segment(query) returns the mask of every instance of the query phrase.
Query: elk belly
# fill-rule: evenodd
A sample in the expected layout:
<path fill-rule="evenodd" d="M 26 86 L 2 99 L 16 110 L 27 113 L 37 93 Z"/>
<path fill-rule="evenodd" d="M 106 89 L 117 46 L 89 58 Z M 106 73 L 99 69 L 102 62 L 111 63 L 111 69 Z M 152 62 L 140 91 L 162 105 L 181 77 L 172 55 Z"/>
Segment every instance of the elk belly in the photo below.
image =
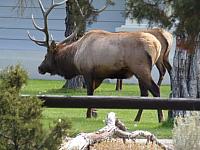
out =
<path fill-rule="evenodd" d="M 119 70 L 114 70 L 111 68 L 106 67 L 102 66 L 97 66 L 99 67 L 93 68 L 92 72 L 92 76 L 97 79 L 103 79 L 107 78 L 116 79 L 116 78 L 121 79 L 126 79 L 132 77 L 133 73 L 131 72 L 130 71 L 127 67 L 121 68 L 117 69 Z"/>

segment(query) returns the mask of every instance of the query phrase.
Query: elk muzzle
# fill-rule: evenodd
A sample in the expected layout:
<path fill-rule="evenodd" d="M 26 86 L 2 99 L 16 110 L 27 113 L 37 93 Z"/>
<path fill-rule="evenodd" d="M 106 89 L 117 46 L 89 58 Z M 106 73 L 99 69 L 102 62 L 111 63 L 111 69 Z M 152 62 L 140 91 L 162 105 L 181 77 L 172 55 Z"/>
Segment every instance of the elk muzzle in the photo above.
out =
<path fill-rule="evenodd" d="M 41 74 L 45 74 L 46 72 L 43 67 L 39 66 L 38 68 L 38 72 Z"/>

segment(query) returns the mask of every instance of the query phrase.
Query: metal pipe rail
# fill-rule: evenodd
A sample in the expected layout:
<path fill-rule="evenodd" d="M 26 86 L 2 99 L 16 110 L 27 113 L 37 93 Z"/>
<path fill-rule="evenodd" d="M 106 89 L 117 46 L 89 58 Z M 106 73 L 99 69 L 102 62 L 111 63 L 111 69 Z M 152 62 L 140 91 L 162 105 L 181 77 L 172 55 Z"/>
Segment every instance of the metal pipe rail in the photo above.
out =
<path fill-rule="evenodd" d="M 46 95 L 38 95 L 37 97 L 45 102 L 42 104 L 46 107 L 57 108 L 98 108 L 109 109 L 107 108 L 116 109 L 154 109 L 173 110 L 200 110 L 200 99 L 182 98 L 176 98 L 146 97 L 142 97 L 122 96 L 66 96 Z"/>

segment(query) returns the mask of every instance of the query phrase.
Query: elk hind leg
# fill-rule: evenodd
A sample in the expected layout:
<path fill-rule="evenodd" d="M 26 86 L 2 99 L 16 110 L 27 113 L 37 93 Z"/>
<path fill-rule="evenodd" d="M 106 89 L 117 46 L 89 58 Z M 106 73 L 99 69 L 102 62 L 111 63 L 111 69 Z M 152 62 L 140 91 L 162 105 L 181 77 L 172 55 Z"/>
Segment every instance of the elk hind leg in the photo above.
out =
<path fill-rule="evenodd" d="M 161 62 L 157 62 L 156 65 L 159 71 L 159 79 L 157 85 L 160 86 L 161 86 L 162 81 L 166 72 L 166 69 L 163 63 Z"/>
<path fill-rule="evenodd" d="M 171 74 L 172 67 L 170 63 L 168 58 L 169 56 L 169 52 L 168 52 L 166 53 L 165 54 L 163 60 L 163 62 L 169 74 Z"/>
<path fill-rule="evenodd" d="M 160 97 L 160 89 L 159 88 L 151 78 L 151 84 L 149 88 L 149 90 L 152 94 L 154 97 Z M 164 121 L 164 118 L 163 111 L 160 109 L 157 110 L 158 114 L 158 121 L 160 122 Z"/>
<path fill-rule="evenodd" d="M 122 79 L 120 79 L 120 90 L 122 90 Z"/>
<path fill-rule="evenodd" d="M 142 97 L 148 97 L 148 92 L 145 86 L 144 87 L 144 83 L 140 80 L 139 79 L 139 84 L 140 92 Z M 140 120 L 142 115 L 143 109 L 139 109 L 136 116 L 134 120 L 135 122 L 139 122 Z"/>
<path fill-rule="evenodd" d="M 150 72 L 148 75 L 147 71 L 145 75 L 144 71 L 142 75 L 141 73 L 138 79 L 139 79 L 139 84 L 141 87 L 141 89 L 145 88 L 143 89 L 149 90 L 154 97 L 160 97 L 160 90 L 156 83 L 153 80 L 150 74 Z M 164 120 L 164 116 L 162 110 L 158 109 L 157 112 L 158 110 L 158 118 L 159 122 L 162 122 Z M 145 95 L 146 94 L 147 96 L 147 92 L 144 90 L 142 90 L 141 90 L 141 95 Z M 142 91 L 144 92 L 145 91 L 145 93 L 142 93 Z M 143 85 L 140 85 L 141 84 Z"/>
<path fill-rule="evenodd" d="M 166 58 L 162 61 L 164 61 L 164 64 L 168 72 L 170 77 L 170 82 L 171 88 L 172 90 L 172 82 L 171 84 L 172 80 L 172 76 L 171 78 L 172 74 L 171 72 L 172 68 L 172 67 L 170 63 L 169 64 L 168 56 L 167 54 L 167 58 Z"/>

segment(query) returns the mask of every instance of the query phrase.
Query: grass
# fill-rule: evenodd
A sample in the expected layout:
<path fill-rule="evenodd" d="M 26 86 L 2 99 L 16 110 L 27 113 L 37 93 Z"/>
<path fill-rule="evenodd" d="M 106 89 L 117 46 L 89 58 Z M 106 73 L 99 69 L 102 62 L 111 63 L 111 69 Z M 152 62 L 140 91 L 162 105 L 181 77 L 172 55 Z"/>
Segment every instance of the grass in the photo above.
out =
<path fill-rule="evenodd" d="M 91 132 L 95 131 L 104 126 L 104 121 L 106 116 L 108 112 L 115 112 L 118 118 L 125 123 L 129 130 L 145 130 L 149 131 L 153 133 L 160 138 L 171 138 L 172 134 L 171 132 L 172 128 L 169 125 L 158 123 L 157 114 L 157 110 L 145 110 L 142 116 L 141 121 L 137 124 L 133 122 L 134 117 L 136 116 L 137 110 L 123 109 L 98 109 L 98 117 L 91 119 L 86 119 L 85 117 L 86 109 L 77 109 L 45 108 L 43 114 L 43 122 L 45 127 L 48 128 L 49 124 L 52 124 L 54 120 L 57 120 L 61 118 L 68 118 L 72 121 L 73 129 L 73 133 L 87 132 Z M 70 96 L 73 95 L 86 95 L 86 89 L 63 89 L 62 87 L 65 81 L 57 80 L 59 81 L 37 80 L 29 80 L 27 86 L 23 87 L 22 94 L 28 94 L 35 95 L 39 94 L 66 95 Z M 136 96 L 140 95 L 138 85 L 126 84 L 123 85 L 123 90 L 119 92 L 115 91 L 115 84 L 109 83 L 104 83 L 95 91 L 95 95 L 106 95 L 111 96 L 109 95 L 128 96 Z M 170 86 L 161 86 L 161 97 L 168 97 L 170 90 Z M 164 111 L 166 119 L 167 117 L 167 111 Z"/>

